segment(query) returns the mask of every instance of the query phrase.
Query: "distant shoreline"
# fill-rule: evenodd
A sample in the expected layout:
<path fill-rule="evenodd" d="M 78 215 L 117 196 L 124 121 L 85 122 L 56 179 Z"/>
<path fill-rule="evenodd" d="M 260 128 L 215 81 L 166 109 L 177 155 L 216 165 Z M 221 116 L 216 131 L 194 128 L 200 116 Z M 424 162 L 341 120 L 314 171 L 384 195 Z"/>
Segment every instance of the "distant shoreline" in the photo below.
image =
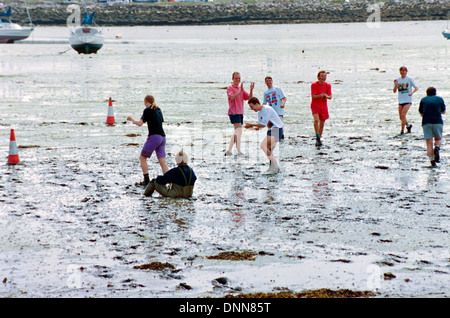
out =
<path fill-rule="evenodd" d="M 88 12 L 96 11 L 95 24 L 103 26 L 142 26 L 165 25 L 201 25 L 224 24 L 254 24 L 321 23 L 383 22 L 402 21 L 447 20 L 450 12 L 450 1 L 443 3 L 433 2 L 427 3 L 417 0 L 411 0 L 378 2 L 353 0 L 341 3 L 329 2 L 320 2 L 312 0 L 298 0 L 294 2 L 268 2 L 251 4 L 235 3 L 206 3 L 189 5 L 161 3 L 152 5 L 134 4 L 118 4 L 114 5 L 98 4 L 87 7 Z M 33 24 L 38 25 L 66 25 L 70 14 L 67 10 L 68 4 L 40 4 L 28 7 Z M 22 5 L 13 5 L 13 21 L 19 23 L 28 23 L 29 21 L 26 11 Z"/>

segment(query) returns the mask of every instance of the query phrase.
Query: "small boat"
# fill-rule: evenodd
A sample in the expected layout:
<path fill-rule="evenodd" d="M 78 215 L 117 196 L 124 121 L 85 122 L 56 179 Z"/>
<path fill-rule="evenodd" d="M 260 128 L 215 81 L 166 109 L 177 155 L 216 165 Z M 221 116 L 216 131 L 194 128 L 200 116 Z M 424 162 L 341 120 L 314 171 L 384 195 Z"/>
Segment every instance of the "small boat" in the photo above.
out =
<path fill-rule="evenodd" d="M 450 31 L 449 24 L 447 21 L 447 26 L 445 30 L 442 31 L 443 36 L 447 39 L 450 39 Z"/>
<path fill-rule="evenodd" d="M 95 12 L 94 12 L 88 17 L 86 11 L 84 15 L 84 20 L 82 25 L 71 30 L 69 40 L 71 46 L 75 50 L 80 54 L 86 54 L 97 53 L 98 50 L 101 49 L 104 43 L 104 37 L 100 31 L 93 27 L 88 26 L 92 23 Z"/>
<path fill-rule="evenodd" d="M 450 29 L 447 29 L 442 32 L 443 35 L 446 39 L 450 39 Z"/>
<path fill-rule="evenodd" d="M 34 29 L 34 27 L 26 28 L 22 28 L 19 24 L 11 22 L 11 6 L 6 13 L 0 13 L 0 39 L 0 43 L 14 43 L 15 41 L 22 40 L 28 38 Z M 8 22 L 2 22 L 1 17 L 8 17 Z"/>

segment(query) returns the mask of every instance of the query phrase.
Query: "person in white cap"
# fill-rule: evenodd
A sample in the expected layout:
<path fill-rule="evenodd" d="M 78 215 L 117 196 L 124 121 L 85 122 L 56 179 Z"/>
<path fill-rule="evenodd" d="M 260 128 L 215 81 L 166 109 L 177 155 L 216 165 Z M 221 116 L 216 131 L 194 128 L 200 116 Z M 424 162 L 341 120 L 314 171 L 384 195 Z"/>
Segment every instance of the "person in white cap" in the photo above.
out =
<path fill-rule="evenodd" d="M 182 150 L 181 150 L 175 154 L 175 160 L 177 167 L 171 169 L 163 175 L 151 180 L 144 190 L 144 196 L 151 196 L 155 190 L 163 196 L 166 197 L 191 197 L 193 194 L 194 185 L 197 178 L 192 168 L 188 166 L 188 155 Z"/>

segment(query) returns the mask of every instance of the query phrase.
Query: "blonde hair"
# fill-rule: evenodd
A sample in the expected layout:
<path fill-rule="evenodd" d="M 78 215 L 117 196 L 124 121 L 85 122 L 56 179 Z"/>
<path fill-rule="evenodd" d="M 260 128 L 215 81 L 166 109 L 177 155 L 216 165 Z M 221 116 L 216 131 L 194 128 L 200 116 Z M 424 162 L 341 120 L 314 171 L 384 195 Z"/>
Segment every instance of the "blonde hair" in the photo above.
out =
<path fill-rule="evenodd" d="M 182 163 L 187 164 L 188 162 L 188 157 L 186 153 L 185 153 L 183 149 L 182 148 L 175 156 L 175 160 L 177 165 L 184 164 Z"/>
<path fill-rule="evenodd" d="M 150 104 L 151 105 L 151 109 L 156 109 L 157 107 L 156 103 L 155 102 L 155 98 L 151 95 L 147 95 L 144 100 Z"/>

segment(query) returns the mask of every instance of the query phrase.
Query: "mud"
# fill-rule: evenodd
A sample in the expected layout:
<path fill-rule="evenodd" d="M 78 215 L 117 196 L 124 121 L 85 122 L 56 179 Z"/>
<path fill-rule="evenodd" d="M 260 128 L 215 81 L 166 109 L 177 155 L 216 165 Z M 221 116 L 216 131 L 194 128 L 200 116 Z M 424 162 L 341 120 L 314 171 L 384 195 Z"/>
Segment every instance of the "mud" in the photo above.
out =
<path fill-rule="evenodd" d="M 96 56 L 80 56 L 66 48 L 66 44 L 42 44 L 37 31 L 33 43 L 2 47 L 0 86 L 0 132 L 4 139 L 0 147 L 5 164 L 0 165 L 0 296 L 5 297 L 220 297 L 232 295 L 289 291 L 294 294 L 323 289 L 323 297 L 342 290 L 376 294 L 372 297 L 449 297 L 449 234 L 449 153 L 445 142 L 438 169 L 429 169 L 418 112 L 411 110 L 412 134 L 399 135 L 396 101 L 390 86 L 403 57 L 407 58 L 423 94 L 425 85 L 435 85 L 446 101 L 450 98 L 448 89 L 441 86 L 443 74 L 449 74 L 447 42 L 441 42 L 435 23 L 386 25 L 367 38 L 360 25 L 302 26 L 214 27 L 213 33 L 201 29 L 155 28 L 109 30 L 110 34 L 122 34 L 128 43 L 110 41 Z M 244 131 L 243 149 L 247 158 L 223 157 L 231 134 L 224 91 L 233 70 L 241 68 L 244 78 L 257 81 L 257 95 L 262 95 L 264 76 L 269 72 L 288 94 L 289 115 L 285 117 L 286 139 L 276 147 L 282 173 L 271 176 L 262 175 L 268 164 L 259 147 L 266 132 Z M 192 199 L 147 198 L 138 184 L 142 179 L 138 158 L 147 129 L 130 125 L 124 118 L 142 113 L 144 95 L 153 92 L 164 113 L 169 167 L 174 166 L 173 156 L 182 146 L 189 154 L 198 179 Z M 325 129 L 322 148 L 315 149 L 308 90 L 318 68 L 330 69 L 329 80 L 334 87 L 330 118 Z M 10 129 L 14 127 L 21 161 L 17 166 L 6 165 Z M 267 35 L 286 36 L 275 52 L 270 39 L 255 39 L 255 30 Z M 105 126 L 108 98 L 113 96 L 116 126 Z M 151 178 L 161 173 L 155 157 L 150 160 Z M 404 26 L 412 31 L 399 42 L 395 31 Z M 254 122 L 256 115 L 246 110 L 245 121 Z M 330 44 L 327 33 L 335 29 L 339 31 Z M 421 53 L 430 46 L 429 55 L 425 59 Z M 444 130 L 444 141 L 450 137 L 448 130 Z M 60 30 L 51 28 L 51 36 Z"/>

